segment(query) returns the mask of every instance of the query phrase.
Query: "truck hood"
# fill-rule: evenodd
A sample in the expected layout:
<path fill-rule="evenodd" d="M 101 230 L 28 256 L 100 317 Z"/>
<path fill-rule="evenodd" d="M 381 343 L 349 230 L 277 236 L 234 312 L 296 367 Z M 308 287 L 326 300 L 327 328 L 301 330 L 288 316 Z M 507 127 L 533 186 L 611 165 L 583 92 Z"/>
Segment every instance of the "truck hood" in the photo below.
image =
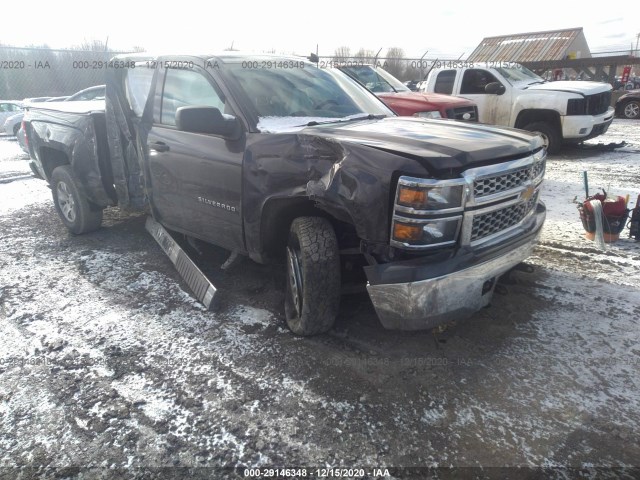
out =
<path fill-rule="evenodd" d="M 558 91 L 575 93 L 585 95 L 591 95 L 608 91 L 612 89 L 611 85 L 602 82 L 580 81 L 556 81 L 540 84 L 530 85 L 526 90 Z"/>
<path fill-rule="evenodd" d="M 473 106 L 476 104 L 468 99 L 461 97 L 456 97 L 448 95 L 434 93 L 412 92 L 401 92 L 397 93 L 389 92 L 375 94 L 380 98 L 384 99 L 385 103 L 390 103 L 397 101 L 401 101 L 404 103 L 413 103 L 422 106 L 441 106 L 443 105 L 448 108 L 453 108 L 467 106 Z"/>
<path fill-rule="evenodd" d="M 305 128 L 299 133 L 330 138 L 335 141 L 354 144 L 358 144 L 415 160 L 433 174 L 456 173 L 468 168 L 523 157 L 542 147 L 542 139 L 538 136 L 521 130 L 460 122 L 449 120 L 430 120 L 408 117 L 389 117 L 381 120 L 363 121 L 331 124 Z"/>

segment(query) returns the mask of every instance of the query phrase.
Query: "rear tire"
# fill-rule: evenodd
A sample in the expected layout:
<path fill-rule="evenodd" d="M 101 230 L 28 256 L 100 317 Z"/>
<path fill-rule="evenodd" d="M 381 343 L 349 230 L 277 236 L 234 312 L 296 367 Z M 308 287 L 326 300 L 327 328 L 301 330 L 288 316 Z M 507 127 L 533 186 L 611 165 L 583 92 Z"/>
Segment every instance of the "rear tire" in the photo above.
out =
<path fill-rule="evenodd" d="M 18 124 L 14 126 L 13 131 L 13 135 L 17 137 L 19 131 L 21 127 L 21 124 Z"/>
<path fill-rule="evenodd" d="M 69 165 L 63 165 L 54 169 L 51 178 L 51 185 L 53 198 L 56 209 L 64 225 L 68 228 L 70 232 L 77 235 L 97 230 L 101 225 L 103 214 L 102 209 L 90 203 L 80 192 L 77 186 L 78 182 L 74 175 L 73 171 Z"/>
<path fill-rule="evenodd" d="M 287 247 L 287 282 L 285 300 L 285 313 L 287 325 L 293 333 L 303 336 L 316 335 L 330 330 L 334 323 L 339 309 L 341 279 L 340 274 L 340 262 L 337 238 L 333 228 L 329 221 L 320 217 L 299 217 L 292 222 Z"/>
<path fill-rule="evenodd" d="M 545 122 L 533 122 L 523 127 L 523 129 L 534 133 L 540 134 L 543 138 L 548 153 L 556 153 L 560 150 L 562 143 L 562 138 L 556 127 L 553 126 Z"/>

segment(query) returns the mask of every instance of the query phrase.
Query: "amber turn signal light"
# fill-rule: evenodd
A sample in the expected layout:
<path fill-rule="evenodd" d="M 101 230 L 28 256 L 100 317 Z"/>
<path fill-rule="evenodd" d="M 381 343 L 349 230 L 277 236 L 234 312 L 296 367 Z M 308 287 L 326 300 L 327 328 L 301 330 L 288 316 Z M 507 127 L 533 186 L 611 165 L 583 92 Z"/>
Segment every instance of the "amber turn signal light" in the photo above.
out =
<path fill-rule="evenodd" d="M 427 203 L 427 193 L 428 193 L 426 189 L 416 189 L 402 186 L 399 188 L 398 199 L 398 203 L 402 205 L 413 207 L 424 207 Z"/>
<path fill-rule="evenodd" d="M 414 225 L 406 224 L 395 222 L 393 230 L 393 236 L 395 240 L 402 241 L 419 241 L 422 237 L 422 227 L 419 225 Z"/>

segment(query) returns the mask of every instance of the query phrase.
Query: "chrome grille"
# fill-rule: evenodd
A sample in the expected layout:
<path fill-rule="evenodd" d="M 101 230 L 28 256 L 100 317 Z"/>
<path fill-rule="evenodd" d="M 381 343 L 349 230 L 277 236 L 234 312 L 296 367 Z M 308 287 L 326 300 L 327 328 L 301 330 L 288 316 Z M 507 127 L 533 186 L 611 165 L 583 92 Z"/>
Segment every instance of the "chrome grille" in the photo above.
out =
<path fill-rule="evenodd" d="M 477 179 L 474 182 L 474 195 L 476 199 L 517 188 L 529 181 L 537 178 L 544 173 L 545 167 L 545 161 L 541 161 L 530 165 L 496 175 Z"/>
<path fill-rule="evenodd" d="M 538 195 L 537 194 L 525 202 L 521 202 L 502 209 L 495 210 L 487 213 L 474 216 L 472 225 L 471 236 L 471 242 L 476 241 L 505 230 L 518 224 L 527 216 L 536 205 Z"/>
<path fill-rule="evenodd" d="M 608 109 L 611 104 L 611 99 L 612 95 L 611 91 L 608 91 L 597 94 L 586 96 L 587 102 L 587 114 L 592 115 L 598 115 L 606 113 Z"/>

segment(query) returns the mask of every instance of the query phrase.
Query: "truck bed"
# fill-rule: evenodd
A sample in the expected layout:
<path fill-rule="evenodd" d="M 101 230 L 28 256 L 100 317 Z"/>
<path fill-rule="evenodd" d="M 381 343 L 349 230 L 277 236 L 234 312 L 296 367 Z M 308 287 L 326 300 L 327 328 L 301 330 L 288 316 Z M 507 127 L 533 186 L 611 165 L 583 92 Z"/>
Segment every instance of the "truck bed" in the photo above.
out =
<path fill-rule="evenodd" d="M 105 109 L 105 100 L 77 102 L 53 102 L 27 106 L 25 117 L 26 128 L 33 165 L 48 182 L 53 171 L 60 164 L 69 163 L 83 188 L 85 196 L 99 208 L 117 204 L 107 139 Z"/>

